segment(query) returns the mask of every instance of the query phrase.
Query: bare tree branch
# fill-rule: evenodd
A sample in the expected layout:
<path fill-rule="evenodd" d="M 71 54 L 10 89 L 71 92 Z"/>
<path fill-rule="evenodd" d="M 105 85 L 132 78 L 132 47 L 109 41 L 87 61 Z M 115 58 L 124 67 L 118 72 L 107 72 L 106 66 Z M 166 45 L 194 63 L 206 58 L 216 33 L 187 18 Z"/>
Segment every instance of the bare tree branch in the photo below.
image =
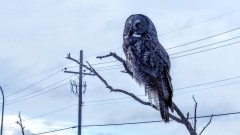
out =
<path fill-rule="evenodd" d="M 196 128 L 197 120 L 197 104 L 198 104 L 195 99 L 193 94 L 193 97 L 192 97 L 195 103 L 194 112 L 194 126 L 193 124 L 194 128 L 195 133 L 196 132 Z"/>
<path fill-rule="evenodd" d="M 111 51 L 108 55 L 98 56 L 95 58 L 104 59 L 102 58 L 112 57 L 116 59 L 117 60 L 122 63 L 125 69 L 125 71 L 121 71 L 128 74 L 132 77 L 133 77 L 133 73 L 129 70 L 127 66 L 126 61 L 117 55 L 115 54 L 117 53 L 113 53 Z"/>
<path fill-rule="evenodd" d="M 84 65 L 83 63 L 83 68 L 84 67 L 88 70 L 96 75 L 105 85 L 110 91 L 111 92 L 119 92 L 127 95 L 131 97 L 140 103 L 144 105 L 150 106 L 150 107 L 154 108 L 154 109 L 159 111 L 156 106 L 151 104 L 151 103 L 144 101 L 139 98 L 132 93 L 126 91 L 121 89 L 116 89 L 114 88 L 110 85 L 108 83 L 87 61 L 88 65 L 89 66 Z M 197 135 L 196 131 L 194 130 L 192 126 L 188 120 L 189 119 L 189 115 L 188 114 L 187 119 L 176 105 L 174 102 L 173 105 L 174 109 L 179 116 L 180 118 L 169 113 L 170 118 L 179 123 L 184 124 L 191 135 Z M 125 69 L 124 73 L 125 72 L 131 76 L 132 78 L 133 76 L 133 74 L 128 68 L 125 60 L 124 60 L 115 53 L 110 52 L 108 55 L 100 56 L 96 57 L 100 59 L 101 59 L 109 57 L 113 57 L 117 60 L 122 63 Z M 81 63 L 75 59 L 71 58 L 70 53 L 69 53 L 66 58 L 74 61 L 79 64 L 82 64 L 82 63 Z"/>
<path fill-rule="evenodd" d="M 177 113 L 181 119 L 188 130 L 191 135 L 197 135 L 196 131 L 193 129 L 189 121 L 188 121 L 180 110 L 175 104 L 176 103 L 173 103 L 174 107 L 174 109 Z"/>
<path fill-rule="evenodd" d="M 107 88 L 111 91 L 109 92 L 119 92 L 127 95 L 131 97 L 140 103 L 144 105 L 150 106 L 150 107 L 154 108 L 154 109 L 159 111 L 156 106 L 148 102 L 146 102 L 142 100 L 132 93 L 126 91 L 121 89 L 115 89 L 110 85 L 108 83 L 93 67 L 87 62 L 88 66 L 84 65 L 83 65 L 84 67 L 92 72 L 105 84 L 106 88 Z M 171 119 L 172 119 L 179 123 L 183 124 L 183 121 L 177 117 L 171 114 L 169 114 Z"/>
<path fill-rule="evenodd" d="M 189 118 L 189 113 L 188 111 L 186 119 L 188 120 Z"/>
<path fill-rule="evenodd" d="M 18 124 L 20 126 L 22 133 L 22 135 L 24 135 L 24 128 L 26 127 L 23 126 L 20 112 L 19 110 L 19 116 L 18 114 L 19 119 L 20 120 L 15 123 Z"/>
<path fill-rule="evenodd" d="M 213 114 L 212 114 L 209 121 L 205 127 L 203 127 L 202 131 L 198 134 L 201 135 L 205 129 L 209 126 L 213 117 Z"/>
<path fill-rule="evenodd" d="M 77 60 L 73 58 L 72 58 L 70 53 L 68 53 L 66 59 L 72 60 L 78 64 L 79 64 L 81 63 Z"/>
<path fill-rule="evenodd" d="M 106 88 L 110 89 L 110 93 L 112 91 L 116 92 L 120 92 L 128 95 L 140 103 L 144 105 L 147 105 L 153 107 L 155 109 L 157 109 L 155 105 L 154 107 L 151 103 L 143 101 L 137 97 L 135 95 L 124 90 L 119 89 L 115 89 L 107 83 L 107 82 L 103 77 L 99 75 L 95 69 L 87 62 L 89 66 L 84 65 L 84 67 L 94 73 L 106 86 Z M 183 114 L 177 106 L 173 103 L 174 109 L 177 113 L 179 115 L 180 119 L 177 117 L 169 113 L 170 118 L 171 118 L 176 121 L 182 124 L 184 124 L 191 135 L 197 135 L 196 131 L 194 130 L 192 126 L 188 120 Z M 131 76 L 133 75 L 127 67 L 125 61 L 114 53 L 109 52 L 111 53 L 110 54 L 103 56 L 96 57 L 101 59 L 104 58 L 109 57 L 113 57 L 119 61 L 123 64 L 127 73 Z"/>

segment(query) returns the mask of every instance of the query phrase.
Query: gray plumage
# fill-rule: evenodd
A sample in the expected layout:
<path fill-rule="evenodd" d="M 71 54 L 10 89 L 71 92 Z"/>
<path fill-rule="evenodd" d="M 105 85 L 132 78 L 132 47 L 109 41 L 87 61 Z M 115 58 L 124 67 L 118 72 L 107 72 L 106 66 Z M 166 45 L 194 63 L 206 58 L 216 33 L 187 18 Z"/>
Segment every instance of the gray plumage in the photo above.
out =
<path fill-rule="evenodd" d="M 135 14 L 130 16 L 126 21 L 123 36 L 123 49 L 126 56 L 126 63 L 129 70 L 133 73 L 133 77 L 139 84 L 144 86 L 145 88 L 146 95 L 148 95 L 149 101 L 154 103 L 160 111 L 161 116 L 164 121 L 167 122 L 169 121 L 169 109 L 173 110 L 173 105 L 172 101 L 173 91 L 171 80 L 169 72 L 170 72 L 170 62 L 169 57 L 166 51 L 162 45 L 158 41 L 156 28 L 152 22 L 147 16 L 139 14 Z"/>

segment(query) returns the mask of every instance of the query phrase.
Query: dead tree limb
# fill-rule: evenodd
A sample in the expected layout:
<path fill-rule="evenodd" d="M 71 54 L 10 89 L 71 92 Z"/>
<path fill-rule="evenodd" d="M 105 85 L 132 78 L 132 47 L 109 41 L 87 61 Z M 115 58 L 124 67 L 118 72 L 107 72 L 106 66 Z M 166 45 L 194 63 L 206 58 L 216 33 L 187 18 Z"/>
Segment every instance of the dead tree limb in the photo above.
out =
<path fill-rule="evenodd" d="M 25 127 L 23 125 L 20 112 L 19 110 L 19 116 L 18 114 L 19 119 L 20 120 L 15 123 L 19 125 L 21 129 L 22 135 L 25 135 L 24 132 Z"/>
<path fill-rule="evenodd" d="M 77 60 L 73 58 L 72 58 L 70 53 L 68 53 L 66 59 L 72 60 L 76 62 L 78 64 L 79 64 L 81 63 Z"/>
<path fill-rule="evenodd" d="M 187 119 L 176 105 L 177 104 L 173 103 L 174 105 L 174 110 L 176 111 L 180 118 L 181 122 L 178 122 L 184 124 L 188 130 L 191 135 L 197 135 L 196 131 L 193 128 L 188 120 L 188 117 Z M 132 71 L 131 73 L 126 64 L 126 61 L 124 60 L 115 53 L 110 52 L 108 55 L 100 56 L 96 57 L 100 59 L 110 57 L 112 57 L 119 61 L 123 64 L 124 67 L 126 72 L 131 76 L 133 76 Z M 170 118 L 172 118 L 172 116 L 174 115 L 170 114 Z M 89 64 L 88 62 L 89 66 L 92 66 Z M 179 117 L 173 116 L 177 118 Z M 89 68 L 93 69 L 92 67 Z M 99 79 L 101 80 L 100 77 Z M 105 79 L 104 81 L 106 82 Z M 134 99 L 136 100 L 135 97 Z"/>
<path fill-rule="evenodd" d="M 129 70 L 127 66 L 126 61 L 117 55 L 115 54 L 117 53 L 113 53 L 111 52 L 107 55 L 101 56 L 97 56 L 97 58 L 101 59 L 109 57 L 113 57 L 117 60 L 123 64 L 125 71 L 124 73 L 126 73 L 130 75 L 132 77 L 133 77 L 133 73 Z"/>
<path fill-rule="evenodd" d="M 202 134 L 205 129 L 209 126 L 213 117 L 213 115 L 211 115 L 210 119 L 206 126 L 204 127 L 203 128 L 199 134 L 200 135 Z"/>
<path fill-rule="evenodd" d="M 158 110 L 156 106 L 151 104 L 152 103 L 147 102 L 142 100 L 132 93 L 126 91 L 121 89 L 117 89 L 113 88 L 110 84 L 109 86 L 108 82 L 93 68 L 87 61 L 88 65 L 89 66 L 83 65 L 83 66 L 87 69 L 91 71 L 93 73 L 105 84 L 106 88 L 107 88 L 111 91 L 109 92 L 119 92 L 127 95 L 131 97 L 140 103 L 144 105 L 150 106 L 151 107 L 157 110 Z M 171 118 L 179 123 L 182 123 L 183 125 L 183 121 L 177 117 L 171 114 L 170 113 L 170 118 Z"/>
<path fill-rule="evenodd" d="M 92 67 L 90 63 L 87 62 L 88 65 L 85 65 L 77 60 L 71 57 L 69 52 L 66 58 L 74 61 L 79 64 L 83 64 L 83 67 L 90 71 L 92 73 L 96 76 L 97 76 L 100 81 L 103 82 L 106 87 L 107 88 L 111 91 L 109 92 L 117 92 L 125 94 L 129 96 L 141 104 L 149 106 L 159 111 L 156 106 L 151 104 L 151 103 L 144 101 L 132 93 L 129 92 L 125 90 L 113 88 L 97 71 Z M 179 117 L 169 113 L 170 118 L 175 121 L 182 124 L 186 127 L 190 134 L 191 135 L 197 135 L 196 129 L 196 126 L 194 126 L 195 128 L 194 128 L 188 120 L 190 119 L 189 117 L 189 113 L 188 113 L 186 118 L 184 115 L 174 102 L 173 105 L 175 111 L 178 115 Z M 125 69 L 125 73 L 126 73 L 132 77 L 133 77 L 133 73 L 129 70 L 127 66 L 126 61 L 114 53 L 110 52 L 108 55 L 100 56 L 96 57 L 100 59 L 101 59 L 109 57 L 113 57 L 114 58 L 118 61 L 122 63 Z M 193 125 L 196 125 L 196 115 L 197 106 L 195 103 L 195 107 L 194 124 Z M 203 132 L 210 123 L 212 118 L 211 117 L 210 121 L 204 128 L 201 132 L 200 134 Z M 196 104 L 196 101 L 195 102 Z"/>

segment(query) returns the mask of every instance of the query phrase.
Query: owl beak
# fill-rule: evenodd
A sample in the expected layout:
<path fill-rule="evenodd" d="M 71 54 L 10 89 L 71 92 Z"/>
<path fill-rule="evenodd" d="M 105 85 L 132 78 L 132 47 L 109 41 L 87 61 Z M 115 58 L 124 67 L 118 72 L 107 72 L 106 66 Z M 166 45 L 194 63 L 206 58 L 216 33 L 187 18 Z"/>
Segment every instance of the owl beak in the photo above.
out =
<path fill-rule="evenodd" d="M 125 38 L 123 39 L 126 39 L 132 36 L 134 37 L 138 37 L 138 38 L 142 36 L 140 35 L 139 35 L 131 29 L 130 29 L 127 35 L 123 37 Z"/>
<path fill-rule="evenodd" d="M 134 32 L 133 32 L 131 28 L 126 36 L 124 36 L 124 39 L 126 39 L 133 35 Z"/>

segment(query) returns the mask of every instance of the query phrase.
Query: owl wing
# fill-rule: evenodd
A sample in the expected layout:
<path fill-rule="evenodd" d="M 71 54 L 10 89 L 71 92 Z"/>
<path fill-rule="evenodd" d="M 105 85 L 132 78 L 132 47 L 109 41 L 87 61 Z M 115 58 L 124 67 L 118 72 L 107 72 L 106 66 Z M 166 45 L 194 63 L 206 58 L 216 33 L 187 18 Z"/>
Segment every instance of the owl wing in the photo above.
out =
<path fill-rule="evenodd" d="M 142 63 L 141 66 L 141 70 L 148 74 L 149 83 L 152 83 L 149 85 L 156 87 L 156 89 L 158 89 L 159 94 L 165 101 L 172 110 L 172 104 L 173 88 L 171 82 L 171 78 L 169 73 L 170 69 L 170 60 L 168 55 L 166 51 L 160 43 L 158 42 L 145 41 L 143 44 L 144 44 L 144 50 L 141 59 Z"/>
<path fill-rule="evenodd" d="M 141 44 L 144 46 L 143 50 L 141 54 L 140 60 L 142 63 L 142 70 L 143 70 L 154 77 L 159 78 L 161 78 L 162 73 L 165 72 L 169 72 L 170 68 L 170 60 L 168 55 L 166 51 L 163 47 L 159 42 L 152 42 L 148 40 Z"/>

